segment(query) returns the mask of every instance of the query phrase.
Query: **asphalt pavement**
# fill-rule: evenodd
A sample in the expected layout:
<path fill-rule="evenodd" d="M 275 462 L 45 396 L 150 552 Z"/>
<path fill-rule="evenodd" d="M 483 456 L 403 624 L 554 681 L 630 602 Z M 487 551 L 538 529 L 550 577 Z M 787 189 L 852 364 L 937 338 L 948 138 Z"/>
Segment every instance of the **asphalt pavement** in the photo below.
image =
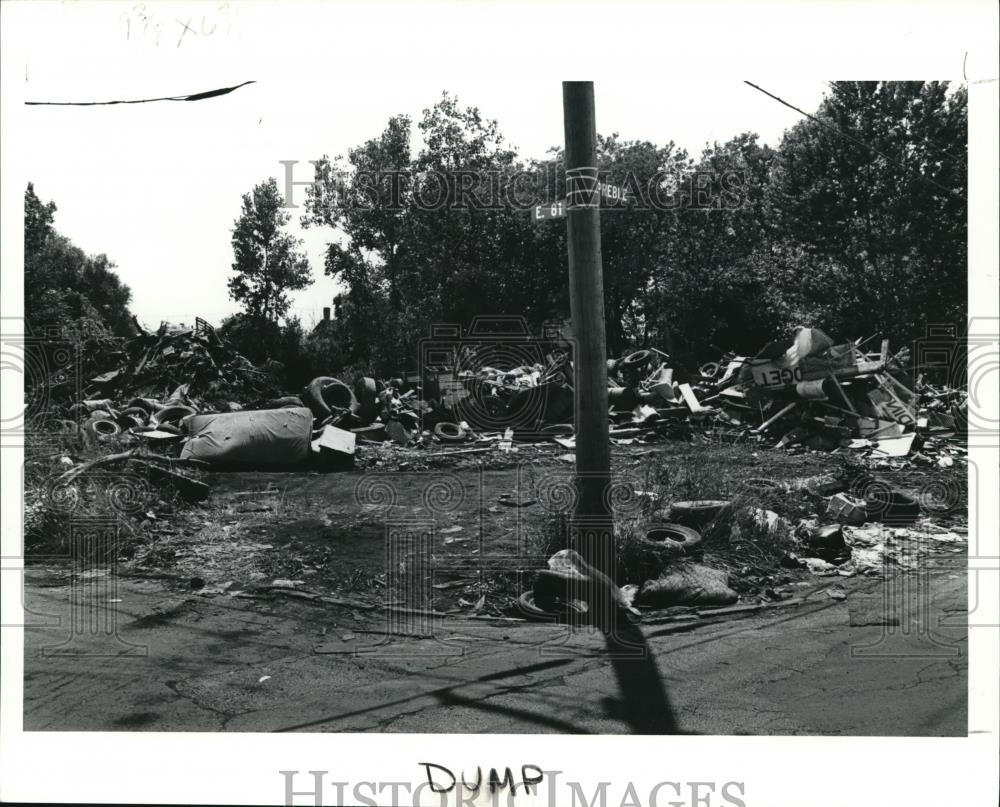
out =
<path fill-rule="evenodd" d="M 803 735 L 966 736 L 968 715 L 965 557 L 938 558 L 926 571 L 885 580 L 869 578 L 818 578 L 791 602 L 763 608 L 681 615 L 645 623 L 641 630 L 649 653 L 645 661 L 622 658 L 615 667 L 602 634 L 558 625 L 363 610 L 277 594 L 257 598 L 177 591 L 161 580 L 70 578 L 50 568 L 26 572 L 24 730 L 75 730 L 525 733 L 622 733 L 636 730 L 628 715 L 665 695 L 680 732 L 708 734 Z M 641 664 L 663 688 L 652 698 L 630 682 L 622 692 L 621 664 Z"/>

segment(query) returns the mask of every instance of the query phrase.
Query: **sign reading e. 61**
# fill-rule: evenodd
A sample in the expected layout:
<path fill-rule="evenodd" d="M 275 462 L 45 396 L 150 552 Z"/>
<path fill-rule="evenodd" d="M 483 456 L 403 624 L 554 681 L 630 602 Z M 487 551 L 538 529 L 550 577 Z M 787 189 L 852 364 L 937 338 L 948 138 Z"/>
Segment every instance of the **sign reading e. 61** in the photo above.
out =
<path fill-rule="evenodd" d="M 566 214 L 565 200 L 560 200 L 555 202 L 534 206 L 532 209 L 532 217 L 535 222 L 549 219 L 564 218 Z"/>

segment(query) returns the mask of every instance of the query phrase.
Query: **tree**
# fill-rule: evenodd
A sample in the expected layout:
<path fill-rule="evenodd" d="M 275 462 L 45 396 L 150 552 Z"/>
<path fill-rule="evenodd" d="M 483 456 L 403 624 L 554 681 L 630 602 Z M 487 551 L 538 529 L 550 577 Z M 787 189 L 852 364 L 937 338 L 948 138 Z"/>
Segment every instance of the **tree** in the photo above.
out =
<path fill-rule="evenodd" d="M 54 202 L 43 203 L 36 194 L 32 183 L 28 183 L 25 193 L 24 246 L 24 282 L 25 316 L 30 328 L 39 330 L 49 326 L 57 326 L 68 331 L 84 319 L 90 321 L 87 330 L 106 330 L 117 336 L 129 336 L 134 332 L 129 307 L 131 292 L 114 271 L 116 265 L 105 255 L 89 256 L 54 228 L 54 216 L 57 209 Z"/>
<path fill-rule="evenodd" d="M 54 202 L 43 203 L 35 193 L 33 183 L 29 182 L 25 192 L 24 203 L 25 255 L 37 255 L 55 233 L 53 222 L 57 208 Z"/>
<path fill-rule="evenodd" d="M 402 306 L 400 249 L 405 237 L 409 203 L 410 119 L 404 115 L 391 117 L 382 134 L 349 151 L 346 159 L 324 156 L 316 164 L 316 183 L 309 189 L 303 226 L 329 226 L 339 231 L 343 243 L 333 242 L 328 247 L 324 268 L 325 273 L 343 283 L 347 291 L 337 332 L 345 341 L 338 353 L 347 363 L 363 360 L 392 372 L 388 367 L 403 348 L 404 338 L 399 327 L 399 317 Z"/>
<path fill-rule="evenodd" d="M 346 157 L 318 161 L 315 188 L 309 190 L 305 226 L 333 226 L 343 238 L 328 248 L 325 271 L 346 285 L 344 332 L 351 363 L 365 362 L 387 374 L 416 364 L 418 344 L 434 322 L 465 323 L 478 314 L 519 314 L 535 327 L 566 308 L 565 252 L 558 247 L 565 237 L 532 226 L 528 212 L 501 203 L 512 194 L 512 185 L 526 167 L 502 138 L 496 122 L 484 119 L 476 107 L 463 107 L 446 93 L 432 108 L 425 109 L 417 126 L 425 145 L 416 156 L 410 152 L 411 122 L 405 115 L 391 118 L 382 134 L 349 151 Z"/>
<path fill-rule="evenodd" d="M 784 135 L 770 186 L 774 242 L 804 246 L 806 258 L 797 271 L 801 291 L 818 306 L 821 326 L 849 334 L 869 334 L 880 331 L 897 343 L 920 335 L 925 323 L 965 320 L 967 272 L 966 190 L 967 164 L 967 105 L 964 87 L 949 93 L 947 82 L 837 82 L 812 120 L 804 120 Z"/>
<path fill-rule="evenodd" d="M 606 204 L 601 216 L 601 240 L 604 281 L 606 329 L 609 354 L 619 355 L 630 344 L 648 339 L 648 326 L 656 317 L 656 307 L 650 305 L 658 270 L 664 263 L 676 226 L 676 189 L 657 189 L 655 199 L 650 185 L 658 185 L 669 177 L 684 176 L 690 169 L 687 154 L 672 142 L 662 147 L 647 141 L 622 141 L 616 133 L 608 137 L 598 135 L 598 166 L 611 184 L 625 187 L 632 201 L 622 206 Z"/>
<path fill-rule="evenodd" d="M 647 318 L 655 339 L 673 353 L 692 357 L 713 353 L 712 344 L 748 349 L 770 338 L 775 324 L 769 319 L 770 310 L 759 302 L 765 290 L 754 260 L 765 241 L 769 215 L 765 193 L 774 152 L 766 146 L 760 146 L 756 134 L 744 133 L 726 142 L 705 147 L 697 164 L 679 167 L 679 181 L 673 214 L 661 233 L 666 243 L 660 246 Z"/>
<path fill-rule="evenodd" d="M 245 312 L 250 319 L 259 323 L 275 323 L 286 314 L 289 306 L 288 292 L 303 289 L 312 283 L 311 270 L 307 259 L 300 249 L 301 241 L 281 229 L 290 221 L 290 215 L 281 208 L 283 201 L 275 178 L 270 178 L 242 196 L 242 211 L 234 226 L 232 241 L 234 252 L 233 275 L 228 282 L 230 297 L 243 304 Z"/>
<path fill-rule="evenodd" d="M 599 137 L 598 158 L 602 178 L 649 202 L 654 185 L 657 204 L 606 204 L 601 217 L 606 327 L 610 353 L 653 344 L 692 364 L 718 355 L 718 348 L 751 352 L 788 327 L 806 323 L 852 339 L 880 331 L 897 344 L 919 335 L 926 321 L 954 322 L 964 316 L 967 249 L 965 219 L 966 135 L 965 92 L 934 82 L 838 83 L 816 113 L 788 131 L 776 149 L 762 144 L 751 131 L 707 147 L 696 161 L 672 144 L 622 140 L 615 134 Z M 337 324 L 338 354 L 346 363 L 388 373 L 414 363 L 416 347 L 434 322 L 467 323 L 476 315 L 517 314 L 534 328 L 568 316 L 565 228 L 561 222 L 532 223 L 528 211 L 508 203 L 528 196 L 537 204 L 566 197 L 561 150 L 553 148 L 543 160 L 525 161 L 504 140 L 496 123 L 446 93 L 412 127 L 408 116 L 391 117 L 384 131 L 340 158 L 320 160 L 303 224 L 334 227 L 340 238 L 328 248 L 324 271 L 345 285 L 343 316 Z M 526 184 L 517 181 L 526 171 L 542 181 Z M 417 154 L 410 147 L 413 133 L 424 143 Z"/>

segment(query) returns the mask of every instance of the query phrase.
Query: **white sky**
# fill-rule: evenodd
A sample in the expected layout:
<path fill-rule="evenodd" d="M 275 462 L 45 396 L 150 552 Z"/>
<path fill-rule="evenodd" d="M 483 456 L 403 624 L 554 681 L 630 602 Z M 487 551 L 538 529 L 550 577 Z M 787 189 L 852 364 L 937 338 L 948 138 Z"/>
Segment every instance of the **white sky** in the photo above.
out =
<path fill-rule="evenodd" d="M 106 252 L 133 293 L 132 310 L 149 326 L 162 319 L 190 322 L 196 314 L 215 322 L 238 308 L 226 294 L 231 262 L 230 232 L 244 192 L 270 175 L 283 176 L 279 160 L 300 160 L 296 179 L 311 179 L 310 159 L 338 154 L 381 132 L 390 115 L 407 112 L 415 120 L 447 90 L 499 121 L 504 136 L 525 156 L 539 156 L 562 139 L 561 76 L 544 69 L 536 80 L 470 75 L 459 68 L 440 78 L 409 78 L 402 62 L 398 76 L 369 78 L 364 66 L 332 36 L 318 60 L 308 41 L 275 49 L 274 18 L 257 14 L 261 6 L 224 7 L 210 2 L 168 13 L 169 6 L 113 4 L 52 7 L 37 19 L 26 41 L 25 99 L 32 100 L 109 100 L 187 94 L 254 79 L 258 82 L 224 97 L 198 102 L 86 107 L 21 107 L 23 170 L 41 198 L 57 203 L 56 227 L 87 252 Z M 661 143 L 672 140 L 696 155 L 706 142 L 751 130 L 771 145 L 800 116 L 735 80 L 721 81 L 646 75 L 639 79 L 596 82 L 598 130 Z M 334 281 L 322 274 L 324 246 L 332 234 L 327 230 L 301 230 L 295 214 L 293 228 L 304 237 L 317 282 L 294 297 L 293 310 L 308 325 L 318 319 L 335 291 Z M 804 110 L 814 110 L 827 87 L 822 81 L 788 77 L 764 85 Z M 322 67 L 298 72 L 289 66 L 309 52 Z M 247 40 L 266 44 L 254 58 L 247 59 Z M 540 67 L 551 58 L 539 52 Z"/>

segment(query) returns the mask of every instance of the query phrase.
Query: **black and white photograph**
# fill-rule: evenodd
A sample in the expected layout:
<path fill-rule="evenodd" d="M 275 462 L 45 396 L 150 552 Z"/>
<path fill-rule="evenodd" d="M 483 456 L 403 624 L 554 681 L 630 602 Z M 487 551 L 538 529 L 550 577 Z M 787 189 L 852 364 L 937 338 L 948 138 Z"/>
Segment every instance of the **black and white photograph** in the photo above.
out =
<path fill-rule="evenodd" d="M 646 4 L 31 2 L 3 3 L 3 779 L 4 801 L 309 804 L 704 805 L 997 803 L 998 550 L 997 9 L 990 3 L 825 5 L 775 27 L 792 6 L 718 7 L 719 50 L 706 39 L 707 8 Z"/>

